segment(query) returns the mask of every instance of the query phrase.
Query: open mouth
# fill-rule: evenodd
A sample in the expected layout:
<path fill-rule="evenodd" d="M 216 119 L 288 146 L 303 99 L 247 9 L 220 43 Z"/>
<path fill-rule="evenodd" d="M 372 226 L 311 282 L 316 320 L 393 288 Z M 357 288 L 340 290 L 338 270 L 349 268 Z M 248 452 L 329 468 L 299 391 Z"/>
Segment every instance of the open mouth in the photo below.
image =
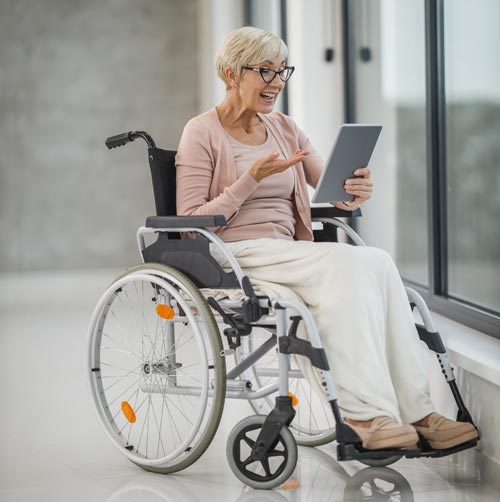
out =
<path fill-rule="evenodd" d="M 260 95 L 265 101 L 269 102 L 273 102 L 275 99 L 276 95 L 273 93 L 260 93 Z"/>

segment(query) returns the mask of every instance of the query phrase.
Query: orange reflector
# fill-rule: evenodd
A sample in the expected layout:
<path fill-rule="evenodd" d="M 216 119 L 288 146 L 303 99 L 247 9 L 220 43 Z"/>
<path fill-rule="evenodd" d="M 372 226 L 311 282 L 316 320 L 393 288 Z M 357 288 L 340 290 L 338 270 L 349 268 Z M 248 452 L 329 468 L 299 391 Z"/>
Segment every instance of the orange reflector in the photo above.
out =
<path fill-rule="evenodd" d="M 158 304 L 156 307 L 156 311 L 159 316 L 164 319 L 173 319 L 174 315 L 175 315 L 174 311 L 170 306 L 163 304 Z"/>
<path fill-rule="evenodd" d="M 121 408 L 123 413 L 127 420 L 131 423 L 135 423 L 136 421 L 136 417 L 135 413 L 133 409 L 129 403 L 125 401 L 124 400 L 121 404 Z"/>
<path fill-rule="evenodd" d="M 300 486 L 300 481 L 297 479 L 292 478 L 292 479 L 287 480 L 282 486 L 283 489 L 287 491 L 293 491 L 299 488 Z"/>
<path fill-rule="evenodd" d="M 292 398 L 292 406 L 294 406 L 294 407 L 298 405 L 298 398 L 292 393 L 290 392 L 289 391 L 288 396 Z"/>

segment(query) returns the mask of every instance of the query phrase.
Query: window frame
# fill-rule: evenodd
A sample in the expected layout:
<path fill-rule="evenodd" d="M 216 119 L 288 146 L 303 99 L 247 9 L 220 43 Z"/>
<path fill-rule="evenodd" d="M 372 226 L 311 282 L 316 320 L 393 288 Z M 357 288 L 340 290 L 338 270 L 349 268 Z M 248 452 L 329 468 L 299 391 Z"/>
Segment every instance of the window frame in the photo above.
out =
<path fill-rule="evenodd" d="M 463 324 L 500 339 L 500 313 L 491 311 L 478 305 L 448 295 L 448 234 L 446 132 L 445 54 L 444 21 L 444 0 L 425 0 L 426 71 L 427 99 L 426 111 L 427 119 L 427 194 L 429 206 L 428 222 L 429 244 L 429 289 L 413 285 L 422 295 L 431 309 Z"/>

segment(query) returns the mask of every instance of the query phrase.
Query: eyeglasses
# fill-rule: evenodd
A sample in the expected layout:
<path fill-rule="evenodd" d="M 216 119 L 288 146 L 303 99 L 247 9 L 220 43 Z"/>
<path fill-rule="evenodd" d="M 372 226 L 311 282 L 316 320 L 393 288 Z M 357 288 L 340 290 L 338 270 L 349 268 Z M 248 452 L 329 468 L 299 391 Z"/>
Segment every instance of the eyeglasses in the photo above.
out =
<path fill-rule="evenodd" d="M 242 69 L 250 70 L 255 72 L 259 72 L 263 80 L 267 83 L 271 83 L 276 77 L 278 74 L 280 79 L 284 82 L 288 81 L 292 75 L 295 69 L 293 66 L 289 67 L 285 67 L 281 70 L 277 71 L 267 68 L 256 68 L 247 66 L 243 66 Z"/>

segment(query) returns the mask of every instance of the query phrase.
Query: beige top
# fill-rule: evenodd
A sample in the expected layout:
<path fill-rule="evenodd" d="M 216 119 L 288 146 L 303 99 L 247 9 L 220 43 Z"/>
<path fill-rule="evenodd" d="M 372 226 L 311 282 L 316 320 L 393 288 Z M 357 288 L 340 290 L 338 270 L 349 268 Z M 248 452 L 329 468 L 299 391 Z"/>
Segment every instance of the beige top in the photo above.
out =
<path fill-rule="evenodd" d="M 233 151 L 226 133 L 221 124 L 216 109 L 212 109 L 190 120 L 185 126 L 176 157 L 177 215 L 224 215 L 228 225 L 212 229 L 220 236 L 240 211 L 242 206 L 259 184 L 247 171 L 238 178 Z M 279 112 L 258 115 L 266 127 L 268 134 L 273 136 L 279 146 L 279 151 L 289 158 L 297 149 L 308 149 L 311 153 L 303 162 L 289 169 L 295 176 L 295 188 L 292 195 L 293 216 L 295 221 L 293 238 L 297 240 L 313 240 L 309 200 L 307 185 L 316 186 L 324 166 L 324 160 L 315 150 L 308 139 L 291 118 Z M 255 215 L 255 223 L 262 222 L 260 215 Z M 257 238 L 254 234 L 243 239 Z"/>
<path fill-rule="evenodd" d="M 233 242 L 248 239 L 268 237 L 275 238 L 293 239 L 295 220 L 293 213 L 292 195 L 295 183 L 294 170 L 288 169 L 284 171 L 265 178 L 259 182 L 257 186 L 243 203 L 235 216 L 223 229 L 219 235 L 225 242 Z M 266 141 L 261 145 L 256 146 L 244 144 L 238 141 L 226 132 L 227 137 L 231 146 L 234 156 L 237 178 L 241 178 L 258 158 L 274 151 L 280 151 L 280 147 L 273 136 L 268 133 Z M 279 158 L 284 158 L 282 151 Z"/>

